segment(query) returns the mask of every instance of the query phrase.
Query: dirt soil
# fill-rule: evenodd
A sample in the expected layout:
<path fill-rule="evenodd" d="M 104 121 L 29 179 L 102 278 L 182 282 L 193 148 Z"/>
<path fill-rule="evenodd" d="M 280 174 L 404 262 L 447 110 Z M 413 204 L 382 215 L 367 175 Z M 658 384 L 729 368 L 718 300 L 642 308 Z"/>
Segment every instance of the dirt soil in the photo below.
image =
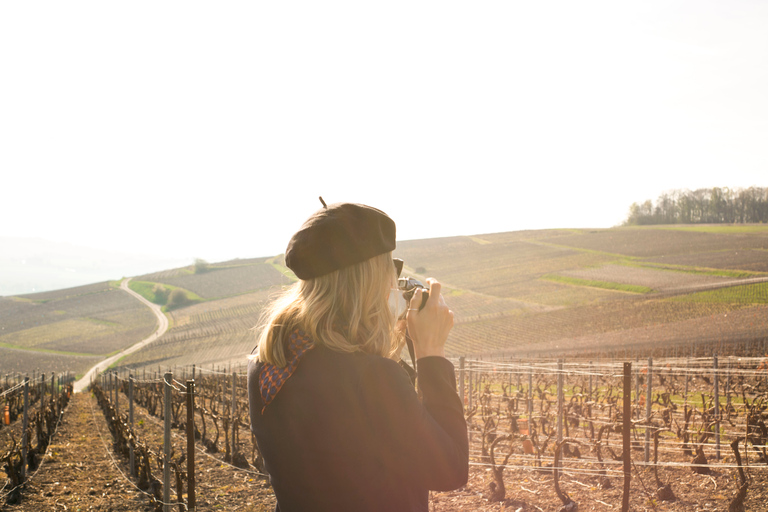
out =
<path fill-rule="evenodd" d="M 106 421 L 93 395 L 79 392 L 73 398 L 51 443 L 45 462 L 26 484 L 19 504 L 0 504 L 0 510 L 11 512 L 66 511 L 154 511 L 156 507 L 149 495 L 138 489 L 128 475 L 128 463 L 114 452 Z M 489 484 L 492 480 L 490 467 L 474 464 L 470 469 L 470 479 L 467 486 L 452 492 L 431 492 L 430 497 L 430 512 L 477 511 L 559 511 L 563 504 L 555 495 L 552 471 L 527 468 L 505 469 L 506 500 L 501 502 L 489 502 Z M 631 511 L 726 511 L 737 490 L 737 474 L 735 469 L 718 470 L 709 475 L 697 475 L 687 468 L 666 468 L 659 471 L 659 479 L 670 484 L 677 500 L 668 502 L 658 499 L 652 471 L 639 467 L 633 468 L 630 507 Z M 234 511 L 257 512 L 273 510 L 275 501 L 268 483 L 252 469 L 241 470 L 222 462 L 223 454 L 206 454 L 199 448 L 196 457 L 198 511 Z M 621 511 L 622 477 L 611 479 L 611 489 L 602 488 L 597 477 L 565 473 L 560 480 L 561 488 L 578 506 L 579 511 Z M 747 511 L 768 511 L 768 469 L 752 460 L 751 481 L 745 504 Z M 142 438 L 159 451 L 158 437 L 161 431 L 160 423 L 140 408 L 135 413 Z M 564 466 L 577 467 L 578 460 L 567 459 Z M 176 434 L 174 444 L 181 443 L 181 436 Z"/>

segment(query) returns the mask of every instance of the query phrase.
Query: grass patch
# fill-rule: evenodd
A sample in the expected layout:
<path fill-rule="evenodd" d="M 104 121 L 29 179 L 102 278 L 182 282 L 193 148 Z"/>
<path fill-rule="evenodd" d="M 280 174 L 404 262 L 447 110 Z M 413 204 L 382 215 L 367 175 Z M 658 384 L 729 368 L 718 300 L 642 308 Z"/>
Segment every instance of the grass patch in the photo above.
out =
<path fill-rule="evenodd" d="M 122 356 L 124 357 L 119 358 L 112 364 L 107 368 L 109 369 L 114 369 L 120 366 L 120 364 L 126 356 Z M 111 356 L 106 356 L 109 357 Z"/>
<path fill-rule="evenodd" d="M 529 240 L 525 243 L 547 247 L 563 249 L 589 254 L 608 257 L 609 258 L 614 258 L 620 260 L 629 260 L 636 259 L 636 257 L 625 255 L 627 254 L 616 253 L 583 247 L 560 244 L 535 240 Z M 578 233 L 581 235 L 584 233 Z"/>
<path fill-rule="evenodd" d="M 155 296 L 154 288 L 158 283 L 147 281 L 137 281 L 133 280 L 128 283 L 129 288 L 151 302 L 162 306 L 165 302 Z"/>
<path fill-rule="evenodd" d="M 642 294 L 651 293 L 655 291 L 649 287 L 612 282 L 583 279 L 563 276 L 552 274 L 543 275 L 541 279 L 569 285 L 582 286 L 633 293 Z"/>
<path fill-rule="evenodd" d="M 649 268 L 657 270 L 704 275 L 735 278 L 742 278 L 757 277 L 765 275 L 765 273 L 739 270 L 717 269 L 666 264 L 659 264 L 643 262 L 638 262 L 630 260 L 626 260 L 616 263 L 625 266 L 644 268 Z"/>
<path fill-rule="evenodd" d="M 8 343 L 0 342 L 0 347 L 32 352 L 36 352 L 53 354 L 57 355 L 78 356 L 91 357 L 98 356 L 98 354 L 88 353 L 82 353 L 65 351 L 46 349 L 37 348 L 33 347 L 16 345 Z"/>
<path fill-rule="evenodd" d="M 121 327 L 121 324 L 118 323 L 96 318 L 88 317 L 79 317 L 83 320 L 91 322 L 102 325 L 117 327 Z"/>
<path fill-rule="evenodd" d="M 757 284 L 742 285 L 705 291 L 669 298 L 665 300 L 677 302 L 721 303 L 734 304 L 768 304 L 768 283 L 755 283 Z"/>
<path fill-rule="evenodd" d="M 132 281 L 129 284 L 129 288 L 142 296 L 154 304 L 165 305 L 166 301 L 155 296 L 154 290 L 155 286 L 159 284 L 171 292 L 176 289 L 181 289 L 185 292 L 190 303 L 202 302 L 206 300 L 195 293 L 179 287 L 163 283 L 159 283 L 147 281 Z"/>
<path fill-rule="evenodd" d="M 714 224 L 716 225 L 667 225 L 651 228 L 656 229 L 680 231 L 687 231 L 708 233 L 721 234 L 739 234 L 762 233 L 768 232 L 768 225 L 759 224 L 751 225 Z"/>
<path fill-rule="evenodd" d="M 282 274 L 293 282 L 299 281 L 298 280 L 297 276 L 288 268 L 276 262 L 279 257 L 275 257 L 270 259 L 266 262 Z"/>

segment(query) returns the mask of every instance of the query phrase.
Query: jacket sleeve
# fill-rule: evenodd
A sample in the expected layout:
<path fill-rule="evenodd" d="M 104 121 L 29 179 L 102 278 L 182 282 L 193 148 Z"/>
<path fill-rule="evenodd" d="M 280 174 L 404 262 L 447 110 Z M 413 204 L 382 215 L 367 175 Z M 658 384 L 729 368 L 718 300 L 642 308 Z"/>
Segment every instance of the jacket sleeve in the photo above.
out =
<path fill-rule="evenodd" d="M 408 375 L 394 361 L 383 359 L 376 360 L 362 378 L 361 392 L 370 398 L 368 402 L 372 427 L 382 442 L 382 461 L 388 470 L 400 475 L 409 483 L 431 490 L 451 490 L 465 485 L 468 478 L 468 453 L 467 428 L 462 405 L 456 391 L 456 384 L 453 365 L 447 359 L 440 357 L 427 357 L 418 360 L 418 380 L 423 399 L 419 401 Z"/>

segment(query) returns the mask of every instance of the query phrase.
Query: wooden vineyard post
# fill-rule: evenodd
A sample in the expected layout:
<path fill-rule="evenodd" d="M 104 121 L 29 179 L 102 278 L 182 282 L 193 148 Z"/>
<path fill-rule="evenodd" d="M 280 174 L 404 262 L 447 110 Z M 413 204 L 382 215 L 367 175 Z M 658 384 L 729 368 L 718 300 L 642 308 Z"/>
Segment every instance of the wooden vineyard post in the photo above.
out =
<path fill-rule="evenodd" d="M 622 500 L 622 512 L 629 512 L 629 498 L 631 478 L 631 448 L 630 444 L 631 412 L 631 379 L 632 373 L 631 362 L 624 362 L 623 385 L 623 423 L 622 428 L 623 450 L 622 455 L 624 480 Z"/>
<path fill-rule="evenodd" d="M 114 372 L 115 394 L 114 406 L 115 408 L 115 416 L 118 421 L 119 419 L 119 405 L 118 407 L 119 399 L 119 376 L 117 372 Z"/>
<path fill-rule="evenodd" d="M 225 393 L 226 383 L 227 379 L 225 377 L 220 379 L 221 387 L 221 401 L 222 409 L 223 411 L 226 406 Z"/>
<path fill-rule="evenodd" d="M 473 394 L 472 389 L 473 391 L 472 380 L 472 375 L 471 362 L 468 366 L 468 406 L 471 410 L 473 403 Z"/>
<path fill-rule="evenodd" d="M 718 364 L 718 358 L 716 354 L 713 357 L 713 369 L 714 391 L 714 402 L 715 426 L 715 437 L 716 459 L 720 461 L 720 416 L 719 393 Z"/>
<path fill-rule="evenodd" d="M 644 462 L 649 462 L 650 458 L 650 445 L 651 431 L 650 420 L 651 416 L 652 394 L 652 357 L 648 357 L 647 378 L 646 404 L 645 437 L 645 441 Z"/>
<path fill-rule="evenodd" d="M 24 392 L 23 397 L 24 404 L 22 430 L 22 462 L 20 471 L 21 473 L 20 477 L 23 482 L 25 477 L 27 461 L 28 439 L 27 440 L 28 418 L 29 392 L 29 378 L 28 376 L 24 378 Z"/>
<path fill-rule="evenodd" d="M 40 417 L 43 418 L 45 409 L 44 407 L 45 401 L 45 390 L 46 386 L 45 375 L 43 372 L 40 377 Z"/>
<path fill-rule="evenodd" d="M 557 393 L 557 443 L 560 444 L 563 439 L 563 426 L 564 404 L 563 381 L 563 360 L 559 358 L 558 363 Z"/>
<path fill-rule="evenodd" d="M 232 400 L 231 407 L 232 427 L 231 448 L 231 452 L 232 462 L 234 462 L 235 452 L 235 447 L 237 424 L 236 416 L 237 412 L 236 391 L 236 384 L 237 376 L 235 372 L 232 372 Z"/>
<path fill-rule="evenodd" d="M 532 369 L 529 369 L 528 378 L 528 400 L 527 402 L 528 416 L 529 434 L 531 431 L 532 426 L 533 404 L 532 379 Z"/>
<path fill-rule="evenodd" d="M 133 374 L 129 374 L 129 424 L 131 431 L 133 430 L 134 420 L 134 379 Z M 136 477 L 135 464 L 135 458 L 133 442 L 131 442 L 129 448 L 129 464 L 132 477 Z"/>
<path fill-rule="evenodd" d="M 172 373 L 167 371 L 164 375 L 164 449 L 163 472 L 163 512 L 171 512 L 170 495 L 170 477 L 171 449 L 171 391 Z"/>
<path fill-rule="evenodd" d="M 636 414 L 639 419 L 640 415 L 639 403 L 640 389 L 640 366 L 638 362 L 639 358 L 636 357 L 635 380 L 635 395 L 634 397 L 635 413 L 633 413 L 633 419 Z"/>
<path fill-rule="evenodd" d="M 462 406 L 463 407 L 465 403 L 465 357 L 461 356 L 459 360 L 459 381 L 460 395 Z"/>
<path fill-rule="evenodd" d="M 732 411 L 731 406 L 731 397 L 730 380 L 731 358 L 729 357 L 726 370 L 725 390 L 726 398 L 726 413 L 729 420 L 731 416 Z"/>
<path fill-rule="evenodd" d="M 195 437 L 194 414 L 194 394 L 195 384 L 194 380 L 188 380 L 186 384 L 187 392 L 186 402 L 187 408 L 187 477 L 188 488 L 187 490 L 188 498 L 188 506 L 187 510 L 190 512 L 195 512 L 196 505 L 195 490 Z M 194 375 L 194 366 L 193 368 L 193 377 Z"/>

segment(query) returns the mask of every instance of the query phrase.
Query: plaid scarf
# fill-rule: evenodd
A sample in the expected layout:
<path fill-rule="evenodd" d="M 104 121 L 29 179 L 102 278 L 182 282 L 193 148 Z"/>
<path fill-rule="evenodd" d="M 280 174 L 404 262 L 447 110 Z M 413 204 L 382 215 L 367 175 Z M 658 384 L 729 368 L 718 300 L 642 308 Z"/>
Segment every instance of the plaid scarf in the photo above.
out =
<path fill-rule="evenodd" d="M 296 329 L 291 334 L 289 338 L 288 348 L 291 354 L 287 366 L 283 367 L 279 367 L 271 364 L 264 364 L 259 374 L 259 384 L 261 396 L 264 404 L 261 413 L 263 414 L 266 407 L 274 398 L 285 382 L 293 373 L 298 365 L 300 358 L 309 350 L 314 348 L 314 344 L 303 331 Z"/>

